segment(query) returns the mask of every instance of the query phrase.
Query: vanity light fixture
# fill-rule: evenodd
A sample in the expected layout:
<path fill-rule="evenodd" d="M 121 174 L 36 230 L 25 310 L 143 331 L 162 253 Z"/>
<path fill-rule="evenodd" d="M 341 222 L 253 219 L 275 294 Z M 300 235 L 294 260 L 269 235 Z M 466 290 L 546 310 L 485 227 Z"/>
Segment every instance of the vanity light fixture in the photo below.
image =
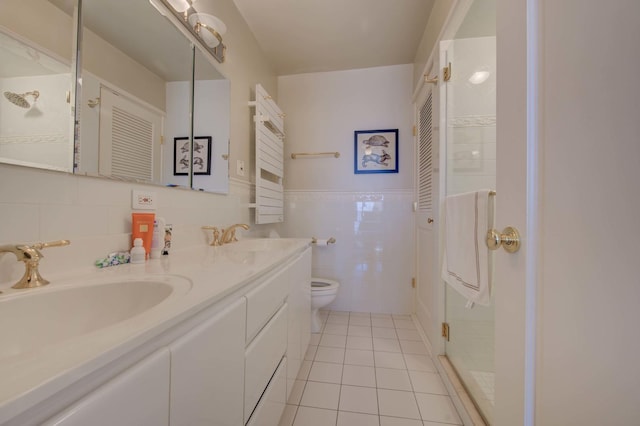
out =
<path fill-rule="evenodd" d="M 227 29 L 225 24 L 218 18 L 212 15 L 204 13 L 194 13 L 188 16 L 188 23 L 193 27 L 196 33 L 205 43 L 209 48 L 215 48 L 222 43 L 222 37 L 226 32 Z"/>
<path fill-rule="evenodd" d="M 178 12 L 182 13 L 187 11 L 191 5 L 190 4 L 187 0 L 167 0 L 171 7 Z"/>

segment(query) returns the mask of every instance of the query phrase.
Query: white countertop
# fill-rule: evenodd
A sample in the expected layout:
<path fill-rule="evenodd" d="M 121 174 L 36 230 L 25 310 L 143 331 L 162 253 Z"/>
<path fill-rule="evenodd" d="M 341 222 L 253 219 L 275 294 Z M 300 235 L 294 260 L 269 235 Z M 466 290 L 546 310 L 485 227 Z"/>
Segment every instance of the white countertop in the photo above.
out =
<path fill-rule="evenodd" d="M 47 346 L 40 350 L 0 360 L 0 424 L 33 407 L 78 381 L 137 349 L 201 311 L 244 287 L 303 251 L 310 245 L 310 239 L 247 239 L 220 247 L 191 248 L 173 252 L 159 259 L 152 259 L 143 264 L 128 264 L 94 270 L 91 274 L 55 280 L 43 289 L 74 285 L 131 280 L 163 279 L 169 275 L 185 282 L 190 289 L 183 295 L 171 296 L 159 304 L 139 315 L 100 330 L 55 344 Z M 20 327 L 20 320 L 16 319 L 14 324 L 0 324 L 0 327 Z M 11 298 L 12 291 L 5 291 L 0 297 L 0 310 L 4 296 Z M 41 289 L 27 289 L 20 292 L 37 292 Z M 55 318 L 42 318 L 43 321 L 55 321 Z"/>

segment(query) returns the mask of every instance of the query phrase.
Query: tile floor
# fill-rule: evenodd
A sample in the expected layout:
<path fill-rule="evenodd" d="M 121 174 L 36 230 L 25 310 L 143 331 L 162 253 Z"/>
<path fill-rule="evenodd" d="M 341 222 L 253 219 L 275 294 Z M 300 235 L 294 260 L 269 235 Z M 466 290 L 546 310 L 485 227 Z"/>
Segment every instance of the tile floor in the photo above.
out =
<path fill-rule="evenodd" d="M 463 424 L 410 316 L 330 311 L 322 312 L 324 321 L 322 333 L 312 334 L 310 345 L 279 426 L 441 426 Z"/>

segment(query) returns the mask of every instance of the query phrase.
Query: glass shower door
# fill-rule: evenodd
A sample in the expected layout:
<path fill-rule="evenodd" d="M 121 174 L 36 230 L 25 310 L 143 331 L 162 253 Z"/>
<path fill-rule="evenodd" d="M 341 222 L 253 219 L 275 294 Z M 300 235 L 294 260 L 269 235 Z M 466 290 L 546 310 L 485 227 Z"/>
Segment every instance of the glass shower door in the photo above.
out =
<path fill-rule="evenodd" d="M 457 38 L 449 42 L 444 55 L 447 63 L 451 63 L 451 78 L 446 84 L 446 145 L 447 153 L 446 194 L 451 195 L 483 189 L 495 189 L 496 151 L 496 55 L 495 36 L 481 37 Z M 445 352 L 480 412 L 488 423 L 492 423 L 494 400 L 494 315 L 493 294 L 489 306 L 466 307 L 467 299 L 445 283 L 445 316 L 449 329 L 449 339 L 445 344 Z"/>

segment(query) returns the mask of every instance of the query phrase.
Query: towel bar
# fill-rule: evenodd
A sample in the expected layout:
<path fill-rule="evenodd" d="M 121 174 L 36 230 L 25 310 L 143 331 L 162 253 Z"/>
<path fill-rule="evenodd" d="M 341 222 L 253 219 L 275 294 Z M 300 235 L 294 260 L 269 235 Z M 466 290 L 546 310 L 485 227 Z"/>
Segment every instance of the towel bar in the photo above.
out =
<path fill-rule="evenodd" d="M 317 152 L 315 153 L 292 153 L 291 156 L 292 159 L 295 159 L 301 156 L 334 156 L 335 158 L 339 158 L 341 153 L 337 152 Z"/>

